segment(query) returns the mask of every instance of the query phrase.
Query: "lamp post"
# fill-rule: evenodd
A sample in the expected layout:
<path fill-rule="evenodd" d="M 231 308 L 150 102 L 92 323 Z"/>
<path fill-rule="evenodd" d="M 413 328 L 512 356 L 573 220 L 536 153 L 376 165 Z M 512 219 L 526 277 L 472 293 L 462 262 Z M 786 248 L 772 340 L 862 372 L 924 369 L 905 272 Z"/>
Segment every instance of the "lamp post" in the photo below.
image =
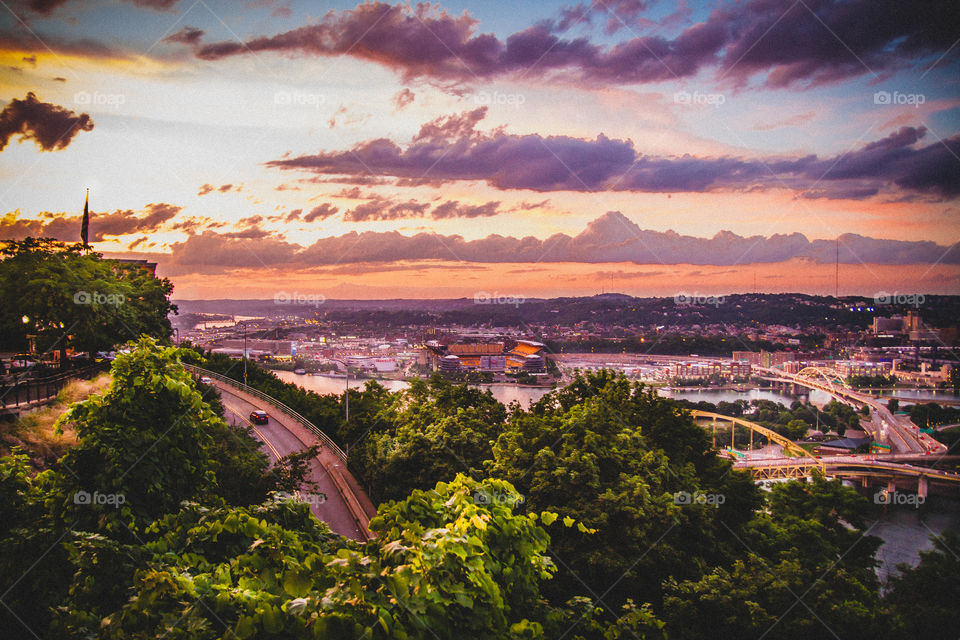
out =
<path fill-rule="evenodd" d="M 243 371 L 244 385 L 248 384 L 247 383 L 247 334 L 246 329 L 245 322 L 244 320 L 243 327 L 243 335 L 244 339 L 243 354 Z"/>
<path fill-rule="evenodd" d="M 344 365 L 345 371 L 345 421 L 349 421 L 349 368 L 346 361 L 335 358 L 329 358 L 327 359 Z"/>

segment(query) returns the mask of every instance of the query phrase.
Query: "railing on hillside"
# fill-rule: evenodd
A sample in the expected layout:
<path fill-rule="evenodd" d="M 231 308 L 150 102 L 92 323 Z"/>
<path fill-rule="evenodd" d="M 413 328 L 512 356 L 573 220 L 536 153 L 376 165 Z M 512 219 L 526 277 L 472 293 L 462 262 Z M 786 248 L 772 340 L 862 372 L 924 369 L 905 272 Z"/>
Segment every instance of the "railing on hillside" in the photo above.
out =
<path fill-rule="evenodd" d="M 346 455 L 333 440 L 306 418 L 294 410 L 271 396 L 231 378 L 193 365 L 183 364 L 187 370 L 198 375 L 207 377 L 230 385 L 244 392 L 254 396 L 277 408 L 300 423 L 318 438 L 325 446 L 335 453 L 341 461 L 346 462 Z"/>
<path fill-rule="evenodd" d="M 87 378 L 97 373 L 109 371 L 109 363 L 100 363 L 39 378 L 32 378 L 21 380 L 15 380 L 11 383 L 0 383 L 0 409 L 11 409 L 23 406 L 51 401 L 56 398 L 59 393 L 69 381 L 80 378 Z"/>

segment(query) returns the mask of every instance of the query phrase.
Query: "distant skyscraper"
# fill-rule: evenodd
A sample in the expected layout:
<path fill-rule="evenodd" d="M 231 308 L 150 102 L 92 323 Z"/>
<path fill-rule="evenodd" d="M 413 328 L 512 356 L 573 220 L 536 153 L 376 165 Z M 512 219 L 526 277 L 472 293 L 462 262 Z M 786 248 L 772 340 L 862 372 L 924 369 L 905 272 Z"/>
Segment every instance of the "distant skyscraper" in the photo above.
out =
<path fill-rule="evenodd" d="M 89 187 L 86 192 L 86 196 L 80 232 L 82 242 L 84 247 L 88 247 L 89 219 Z"/>

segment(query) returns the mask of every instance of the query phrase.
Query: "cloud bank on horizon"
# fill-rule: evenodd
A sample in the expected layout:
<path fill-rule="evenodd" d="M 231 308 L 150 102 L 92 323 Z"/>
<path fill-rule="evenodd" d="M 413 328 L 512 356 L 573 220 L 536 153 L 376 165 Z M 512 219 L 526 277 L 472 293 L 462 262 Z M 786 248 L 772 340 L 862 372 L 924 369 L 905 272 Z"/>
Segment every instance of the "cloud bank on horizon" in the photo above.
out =
<path fill-rule="evenodd" d="M 866 263 L 890 265 L 923 264 L 960 265 L 960 247 L 941 245 L 931 241 L 886 240 L 845 233 L 835 240 L 810 240 L 802 234 L 743 237 L 725 230 L 707 239 L 642 229 L 620 212 L 609 212 L 593 221 L 578 235 L 556 234 L 542 240 L 531 236 L 520 238 L 495 234 L 471 241 L 460 236 L 420 233 L 411 236 L 393 232 L 352 232 L 339 236 L 323 238 L 308 246 L 284 241 L 259 228 L 262 218 L 245 218 L 246 231 L 220 233 L 210 230 L 190 234 L 186 240 L 171 245 L 170 263 L 180 268 L 207 267 L 227 269 L 238 265 L 237 255 L 255 255 L 260 265 L 305 267 L 384 262 L 387 255 L 393 261 L 445 261 L 483 263 L 623 263 L 673 265 L 685 264 L 722 266 L 783 262 L 800 259 L 822 264 L 857 264 Z M 94 241 L 110 236 L 154 232 L 181 211 L 179 207 L 163 203 L 148 205 L 144 212 L 119 211 L 99 216 Z M 0 237 L 18 240 L 28 236 L 74 241 L 80 217 L 64 217 L 47 213 L 42 220 L 20 220 L 13 214 L 0 219 Z"/>
<path fill-rule="evenodd" d="M 238 3 L 210 0 L 206 8 L 177 0 L 129 0 L 93 5 L 72 0 L 15 0 L 0 21 L 0 76 L 9 90 L 0 93 L 0 171 L 10 186 L 0 197 L 0 239 L 40 236 L 76 241 L 82 189 L 93 185 L 91 239 L 105 252 L 149 251 L 177 273 L 227 274 L 238 267 L 281 278 L 285 270 L 321 268 L 345 276 L 408 270 L 417 261 L 459 270 L 466 265 L 582 265 L 584 275 L 600 264 L 737 266 L 791 264 L 926 265 L 960 294 L 960 47 L 957 43 L 960 5 L 946 0 L 805 0 L 791 4 L 767 0 L 698 3 L 631 0 L 570 4 L 570 0 L 466 8 L 461 0 L 435 4 L 338 3 L 321 14 L 301 0 Z"/>

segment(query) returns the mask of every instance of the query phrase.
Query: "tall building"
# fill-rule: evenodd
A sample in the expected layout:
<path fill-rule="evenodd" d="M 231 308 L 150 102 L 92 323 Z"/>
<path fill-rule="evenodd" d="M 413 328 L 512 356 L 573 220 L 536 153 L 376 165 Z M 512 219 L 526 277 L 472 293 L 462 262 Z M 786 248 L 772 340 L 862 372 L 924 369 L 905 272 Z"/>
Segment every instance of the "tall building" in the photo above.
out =
<path fill-rule="evenodd" d="M 734 351 L 731 358 L 735 361 L 746 362 L 752 365 L 770 368 L 786 362 L 790 362 L 797 359 L 797 354 L 793 352 L 783 351 L 768 352 L 766 351 Z"/>
<path fill-rule="evenodd" d="M 904 329 L 904 318 L 898 315 L 889 318 L 881 317 L 874 317 L 872 330 L 875 335 L 884 334 L 902 333 Z"/>
<path fill-rule="evenodd" d="M 903 320 L 903 332 L 906 333 L 917 332 L 922 331 L 922 320 L 917 310 L 908 311 L 906 316 Z"/>

